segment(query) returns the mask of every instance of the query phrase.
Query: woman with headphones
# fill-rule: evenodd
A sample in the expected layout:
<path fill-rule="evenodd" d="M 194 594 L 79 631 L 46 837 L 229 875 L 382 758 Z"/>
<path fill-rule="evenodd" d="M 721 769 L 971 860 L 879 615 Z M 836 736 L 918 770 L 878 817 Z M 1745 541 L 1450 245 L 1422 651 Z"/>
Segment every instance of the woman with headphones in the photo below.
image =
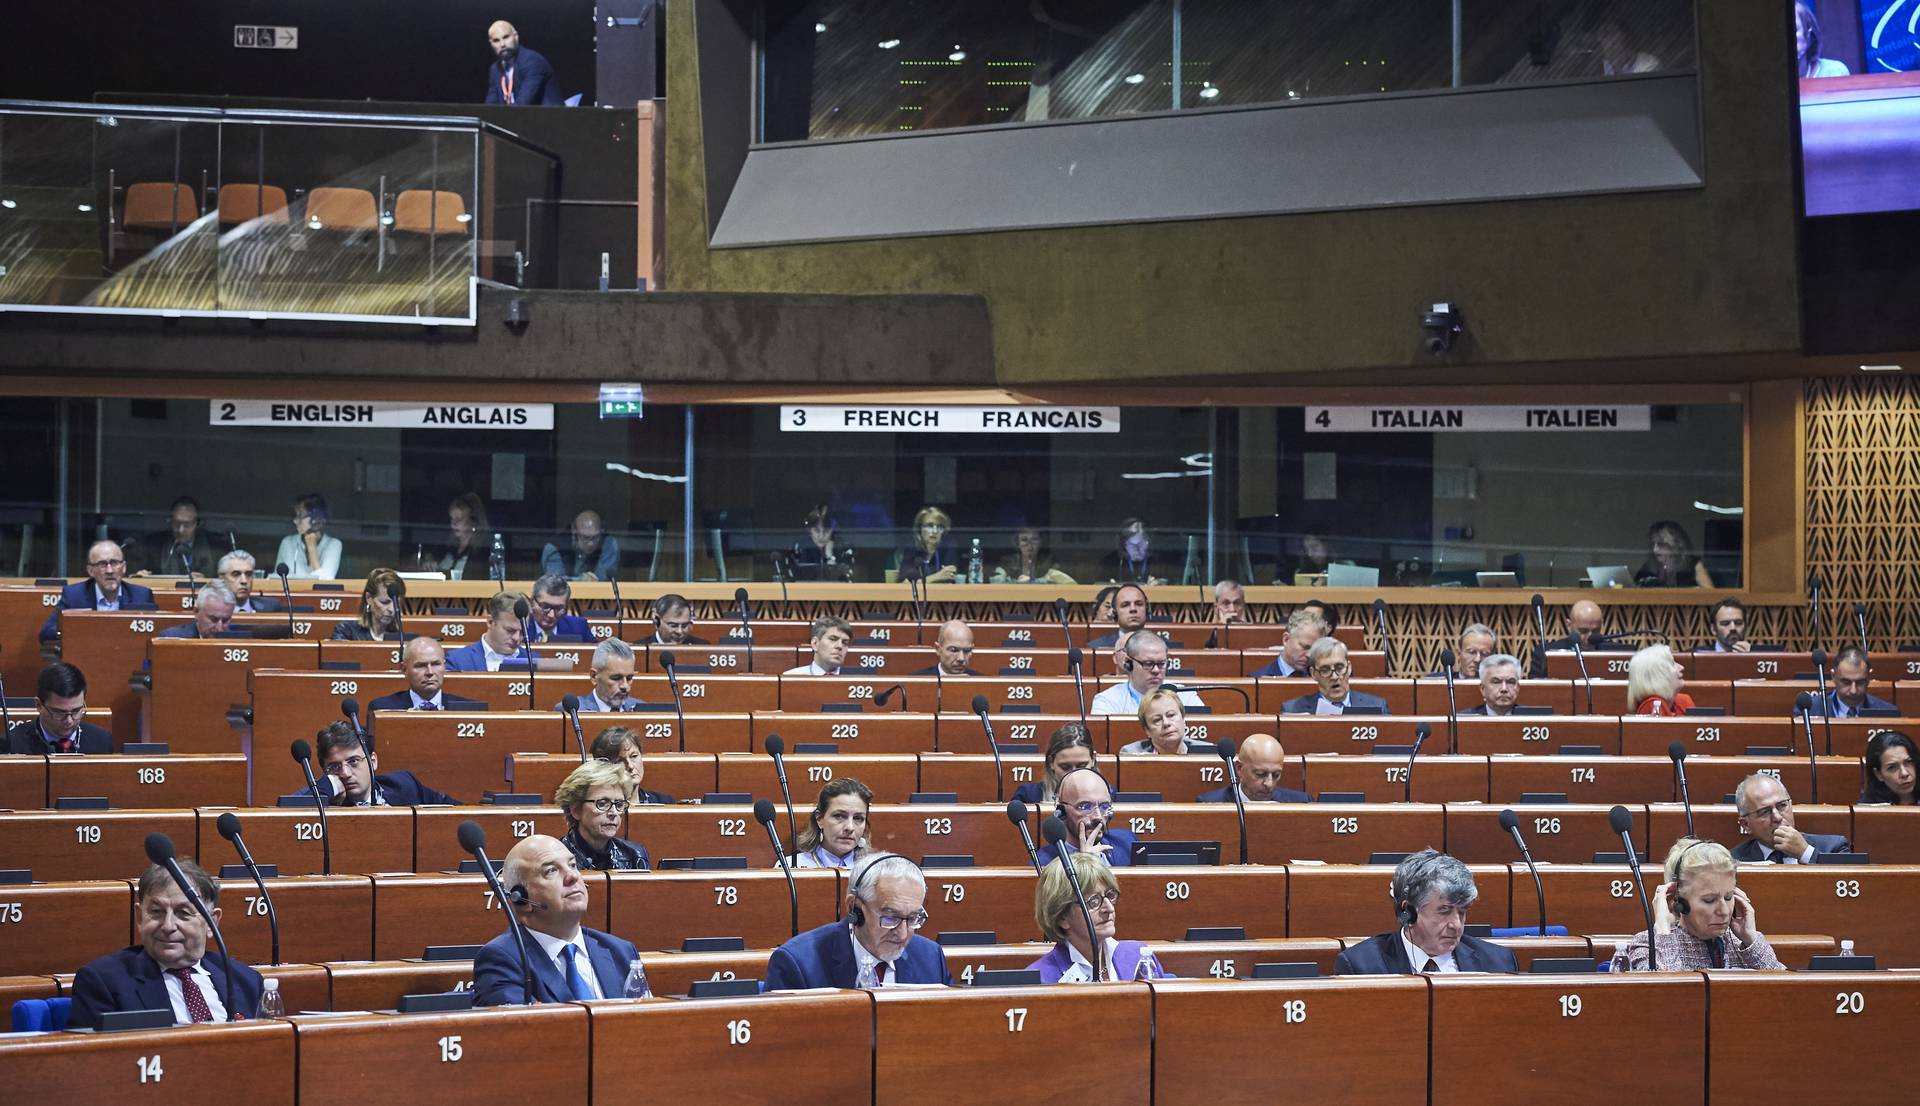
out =
<path fill-rule="evenodd" d="M 1118 882 L 1109 864 L 1091 853 L 1078 851 L 1067 856 L 1086 898 L 1089 913 L 1084 916 L 1060 862 L 1047 864 L 1036 885 L 1035 920 L 1044 937 L 1055 944 L 1053 950 L 1027 967 L 1040 973 L 1042 983 L 1095 982 L 1093 951 L 1096 938 L 1102 955 L 1101 980 L 1114 981 L 1172 978 L 1142 942 L 1116 940 Z M 1094 927 L 1091 940 L 1087 924 L 1088 914 Z"/>
<path fill-rule="evenodd" d="M 867 832 L 870 808 L 873 798 L 871 790 L 855 778 L 843 777 L 832 781 L 823 787 L 805 825 L 798 830 L 790 863 L 796 868 L 850 868 L 858 854 L 869 847 Z"/>
<path fill-rule="evenodd" d="M 1683 836 L 1669 850 L 1663 868 L 1666 881 L 1658 889 L 1653 903 L 1656 964 L 1660 970 L 1694 970 L 1710 968 L 1785 970 L 1756 923 L 1754 909 L 1747 895 L 1736 887 L 1737 865 L 1728 849 L 1719 843 Z M 1615 953 L 1611 971 L 1649 971 L 1649 933 L 1641 931 Z"/>

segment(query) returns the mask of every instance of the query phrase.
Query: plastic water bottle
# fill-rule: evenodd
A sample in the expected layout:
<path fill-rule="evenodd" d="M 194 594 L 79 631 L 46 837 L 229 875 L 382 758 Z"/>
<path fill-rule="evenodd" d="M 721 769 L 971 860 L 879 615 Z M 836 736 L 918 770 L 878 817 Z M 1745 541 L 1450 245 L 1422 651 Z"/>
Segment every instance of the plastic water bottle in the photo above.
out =
<path fill-rule="evenodd" d="M 1851 957 L 1855 955 L 1855 944 L 1853 940 L 1849 939 L 1844 939 L 1839 942 L 1839 955 L 1843 957 Z"/>
<path fill-rule="evenodd" d="M 506 574 L 506 552 L 502 535 L 496 532 L 493 537 L 488 565 L 489 577 L 493 582 L 504 583 Z"/>
<path fill-rule="evenodd" d="M 652 997 L 642 962 L 637 956 L 631 961 L 623 990 L 624 998 L 639 998 Z"/>
<path fill-rule="evenodd" d="M 971 542 L 971 548 L 968 563 L 968 582 L 976 584 L 984 583 L 984 575 L 983 558 L 980 539 L 975 537 Z"/>
<path fill-rule="evenodd" d="M 263 981 L 263 989 L 259 1004 L 258 1014 L 261 1019 L 286 1017 L 283 998 L 279 989 L 279 980 L 275 978 L 268 978 Z"/>

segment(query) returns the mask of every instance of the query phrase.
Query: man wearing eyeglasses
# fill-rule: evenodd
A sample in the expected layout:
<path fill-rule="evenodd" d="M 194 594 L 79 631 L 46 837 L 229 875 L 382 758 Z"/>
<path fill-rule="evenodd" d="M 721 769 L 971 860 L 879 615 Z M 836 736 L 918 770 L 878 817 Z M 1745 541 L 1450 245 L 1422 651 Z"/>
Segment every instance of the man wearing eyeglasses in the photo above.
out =
<path fill-rule="evenodd" d="M 940 947 L 916 932 L 927 923 L 925 878 L 917 864 L 897 854 L 882 852 L 865 857 L 851 869 L 844 917 L 796 936 L 775 949 L 770 958 L 762 991 L 815 988 L 876 989 L 918 984 L 952 985 L 951 976 Z"/>
<path fill-rule="evenodd" d="M 43 643 L 59 636 L 59 612 L 63 610 L 89 610 L 154 609 L 155 599 L 152 590 L 144 586 L 124 582 L 127 566 L 124 551 L 112 540 L 93 543 L 87 552 L 87 567 L 89 581 L 65 585 L 53 611 L 42 626 L 38 636 Z"/>
<path fill-rule="evenodd" d="M 1110 788 L 1102 776 L 1091 768 L 1068 772 L 1061 780 L 1055 812 L 1067 826 L 1065 845 L 1066 852 L 1088 852 L 1099 856 L 1111 867 L 1129 866 L 1136 838 L 1132 832 L 1112 827 L 1114 807 Z M 1049 843 L 1037 851 L 1037 859 L 1043 868 L 1059 855 L 1060 849 Z"/>
<path fill-rule="evenodd" d="M 525 929 L 535 1003 L 568 1002 L 623 997 L 629 970 L 638 957 L 633 943 L 581 925 L 590 908 L 588 883 L 572 855 L 557 838 L 536 834 L 519 841 L 508 853 L 498 874 L 511 908 Z M 486 944 L 474 959 L 475 1004 L 480 1006 L 517 1005 L 527 1000 L 525 980 L 511 928 Z"/>
<path fill-rule="evenodd" d="M 1846 853 L 1851 851 L 1847 840 L 1837 835 L 1804 834 L 1795 827 L 1792 801 L 1784 785 L 1772 776 L 1756 773 L 1743 780 L 1735 790 L 1735 802 L 1742 825 L 1749 838 L 1731 851 L 1734 861 L 1745 863 L 1812 864 L 1818 854 Z"/>
<path fill-rule="evenodd" d="M 1383 698 L 1353 689 L 1351 685 L 1351 668 L 1346 645 L 1337 638 L 1329 636 L 1317 640 L 1309 653 L 1309 668 L 1318 686 L 1318 691 L 1286 702 L 1281 709 L 1284 714 L 1340 715 L 1353 713 L 1366 714 L 1386 714 L 1388 705 Z"/>
<path fill-rule="evenodd" d="M 328 805 L 354 807 L 383 806 L 460 805 L 459 800 L 426 786 L 411 772 L 378 773 L 377 757 L 371 735 L 364 746 L 351 726 L 342 720 L 330 724 L 317 733 L 317 743 L 324 772 L 338 783 L 340 789 Z"/>
<path fill-rule="evenodd" d="M 1823 699 L 1816 699 L 1811 708 L 1815 717 L 1826 715 L 1837 718 L 1861 717 L 1863 711 L 1874 710 L 1895 713 L 1895 705 L 1870 694 L 1869 688 L 1873 677 L 1868 654 L 1856 645 L 1841 650 L 1835 659 L 1830 678 L 1832 686 Z"/>
<path fill-rule="evenodd" d="M 6 734 L 5 752 L 9 754 L 44 755 L 55 753 L 112 754 L 115 750 L 109 730 L 83 722 L 86 705 L 86 679 L 80 669 L 70 663 L 57 662 L 42 668 L 37 681 L 37 717 L 15 725 Z"/>
<path fill-rule="evenodd" d="M 1141 701 L 1164 682 L 1169 664 L 1167 643 L 1158 634 L 1148 630 L 1138 630 L 1126 638 L 1120 654 L 1120 669 L 1126 678 L 1125 682 L 1105 689 L 1094 697 L 1088 714 L 1108 715 L 1115 714 L 1137 715 Z M 1182 706 L 1193 707 L 1204 705 L 1195 692 L 1182 690 L 1179 694 Z"/>
<path fill-rule="evenodd" d="M 565 575 L 550 573 L 537 578 L 534 586 L 530 625 L 527 629 L 527 640 L 532 643 L 559 641 L 581 643 L 591 640 L 591 630 L 586 618 L 568 613 L 570 586 Z"/>

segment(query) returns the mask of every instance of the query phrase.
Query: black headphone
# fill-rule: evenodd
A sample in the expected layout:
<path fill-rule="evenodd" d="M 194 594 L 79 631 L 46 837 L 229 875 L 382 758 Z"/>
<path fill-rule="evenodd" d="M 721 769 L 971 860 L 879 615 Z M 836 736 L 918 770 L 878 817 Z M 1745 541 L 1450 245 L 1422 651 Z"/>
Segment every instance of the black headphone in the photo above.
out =
<path fill-rule="evenodd" d="M 1693 849 L 1713 842 L 1701 839 L 1686 847 L 1675 861 L 1672 881 L 1674 885 L 1675 911 L 1678 915 L 1684 916 L 1690 914 L 1691 906 L 1688 898 L 1677 891 L 1684 867 L 1685 858 Z"/>
<path fill-rule="evenodd" d="M 507 900 L 512 906 L 530 909 L 539 909 L 531 900 L 523 884 L 516 884 L 506 889 Z"/>
<path fill-rule="evenodd" d="M 1402 869 L 1397 867 L 1390 884 L 1390 896 L 1395 906 L 1397 919 L 1405 926 L 1412 926 L 1417 920 L 1417 909 L 1410 897 L 1404 881 Z M 1436 853 L 1430 857 L 1423 858 L 1423 862 L 1415 867 L 1406 869 L 1404 875 L 1409 877 L 1426 868 L 1430 861 L 1444 855 Z"/>
<path fill-rule="evenodd" d="M 846 918 L 855 928 L 864 925 L 867 919 L 861 905 L 863 892 L 868 891 L 877 880 L 876 870 L 889 861 L 900 861 L 907 864 L 924 877 L 921 867 L 907 857 L 897 854 L 885 853 L 867 861 L 856 871 L 849 886 L 849 894 L 855 901 Z"/>

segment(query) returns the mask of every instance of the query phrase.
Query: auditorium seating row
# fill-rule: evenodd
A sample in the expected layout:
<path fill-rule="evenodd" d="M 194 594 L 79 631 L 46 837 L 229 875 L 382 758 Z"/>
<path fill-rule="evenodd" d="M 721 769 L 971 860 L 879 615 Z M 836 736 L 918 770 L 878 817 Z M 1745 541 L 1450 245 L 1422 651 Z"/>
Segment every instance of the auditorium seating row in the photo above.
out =
<path fill-rule="evenodd" d="M 1433 1104 L 1583 1100 L 1734 1105 L 1783 1098 L 1867 1102 L 1885 1093 L 1887 1072 L 1874 1062 L 1778 1062 L 1774 1039 L 1789 1025 L 1797 1057 L 1856 1056 L 1864 1043 L 1900 1040 L 1920 1010 L 1920 977 L 1883 973 L 1686 973 L 1635 976 L 1413 976 L 1270 981 L 1181 980 L 1094 986 L 807 992 L 728 999 L 612 1001 L 434 1014 L 333 1014 L 254 1023 L 110 1034 L 0 1038 L 0 1057 L 21 1100 L 117 1100 L 227 1085 L 244 1070 L 249 1102 L 473 1101 L 630 1102 L 638 1085 L 662 1100 L 893 1103 L 937 1096 L 945 1104 L 997 1103 L 1070 1055 L 1082 1089 L 1114 1104 L 1270 1103 L 1279 1084 L 1303 1101 Z"/>
<path fill-rule="evenodd" d="M 463 199 L 458 192 L 417 189 L 402 190 L 392 197 L 392 208 L 382 213 L 371 190 L 348 187 L 318 187 L 304 194 L 299 222 L 311 228 L 340 232 L 373 231 L 385 220 L 390 233 L 413 234 L 466 235 L 468 219 Z M 163 181 L 128 184 L 119 222 L 122 229 L 177 233 L 201 217 L 200 202 L 192 185 Z M 221 228 L 256 220 L 283 225 L 289 222 L 288 194 L 281 186 L 237 182 L 220 185 L 215 202 Z"/>

